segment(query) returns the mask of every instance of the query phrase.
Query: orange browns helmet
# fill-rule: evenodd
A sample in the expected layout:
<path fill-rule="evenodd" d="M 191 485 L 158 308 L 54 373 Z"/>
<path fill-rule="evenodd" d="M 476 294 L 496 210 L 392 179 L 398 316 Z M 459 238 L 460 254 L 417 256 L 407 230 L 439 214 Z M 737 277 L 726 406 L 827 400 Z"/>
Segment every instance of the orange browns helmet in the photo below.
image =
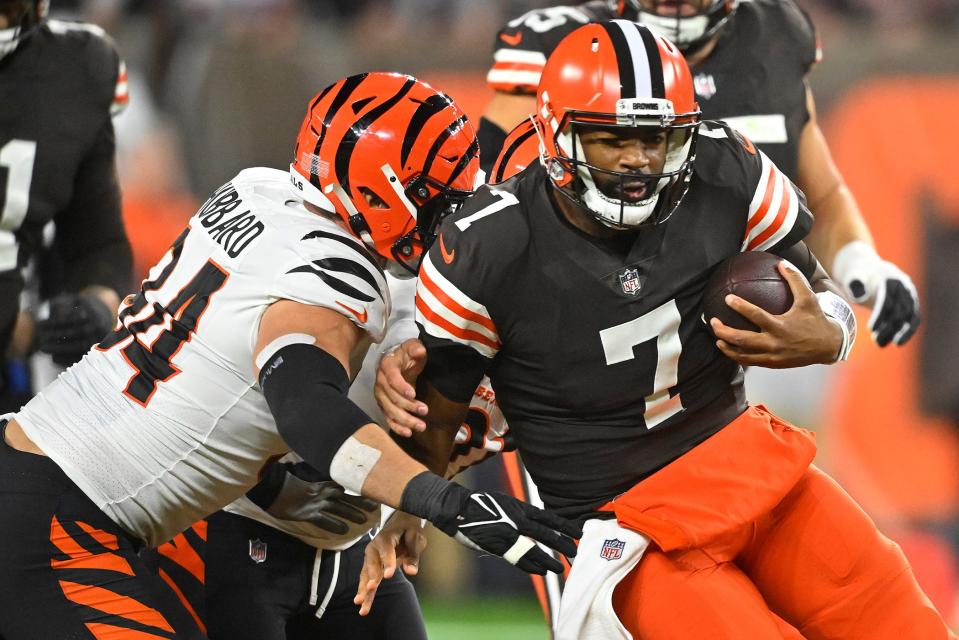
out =
<path fill-rule="evenodd" d="M 739 0 L 687 0 L 683 1 L 671 0 L 608 0 L 616 15 L 651 26 L 659 31 L 673 42 L 687 55 L 700 49 L 726 24 L 736 10 Z"/>
<path fill-rule="evenodd" d="M 588 210 L 602 223 L 617 228 L 634 227 L 647 221 L 661 222 L 671 214 L 685 193 L 690 179 L 701 115 L 694 97 L 692 78 L 685 59 L 674 45 L 652 29 L 625 19 L 584 25 L 572 32 L 559 43 L 546 62 L 537 92 L 537 116 L 542 125 L 543 162 L 553 183 L 566 195 Z M 579 137 L 580 127 L 620 128 L 653 127 L 665 133 L 666 151 L 662 173 L 624 173 L 603 169 L 586 163 Z M 605 174 L 621 182 L 642 180 L 648 184 L 649 197 L 634 203 L 609 196 L 597 188 L 594 175 Z"/>
<path fill-rule="evenodd" d="M 387 269 L 400 277 L 416 273 L 422 254 L 434 239 L 439 220 L 460 205 L 473 190 L 479 171 L 479 144 L 468 118 L 449 96 L 410 76 L 394 73 L 372 72 L 347 77 L 322 90 L 310 103 L 297 138 L 291 170 L 294 193 L 315 206 L 337 213 L 363 242 L 387 261 Z M 391 268 L 394 262 L 405 268 L 405 272 Z"/>
<path fill-rule="evenodd" d="M 518 124 L 507 136 L 501 151 L 487 177 L 488 184 L 497 184 L 505 181 L 522 171 L 540 157 L 540 139 L 537 134 L 539 126 L 534 115 Z"/>

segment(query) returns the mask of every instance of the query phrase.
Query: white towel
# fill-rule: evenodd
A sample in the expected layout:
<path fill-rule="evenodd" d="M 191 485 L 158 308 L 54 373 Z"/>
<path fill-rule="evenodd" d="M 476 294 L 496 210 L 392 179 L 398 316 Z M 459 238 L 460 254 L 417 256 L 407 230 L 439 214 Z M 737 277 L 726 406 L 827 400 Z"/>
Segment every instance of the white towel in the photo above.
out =
<path fill-rule="evenodd" d="M 646 536 L 621 527 L 615 519 L 603 520 L 594 519 L 586 522 L 576 555 L 562 595 L 555 638 L 559 640 L 632 640 L 632 636 L 623 625 L 613 609 L 612 597 L 615 587 L 639 562 L 650 541 Z"/>

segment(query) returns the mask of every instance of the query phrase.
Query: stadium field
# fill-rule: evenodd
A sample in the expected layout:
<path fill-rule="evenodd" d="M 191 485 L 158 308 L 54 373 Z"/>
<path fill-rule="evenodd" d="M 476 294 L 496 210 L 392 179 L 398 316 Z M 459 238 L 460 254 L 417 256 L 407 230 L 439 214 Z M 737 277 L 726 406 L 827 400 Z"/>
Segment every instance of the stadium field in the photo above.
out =
<path fill-rule="evenodd" d="M 549 635 L 536 599 L 528 598 L 502 599 L 483 599 L 450 601 L 434 599 L 423 599 L 422 605 L 430 640 L 486 640 L 493 637 L 499 640 L 548 640 Z"/>

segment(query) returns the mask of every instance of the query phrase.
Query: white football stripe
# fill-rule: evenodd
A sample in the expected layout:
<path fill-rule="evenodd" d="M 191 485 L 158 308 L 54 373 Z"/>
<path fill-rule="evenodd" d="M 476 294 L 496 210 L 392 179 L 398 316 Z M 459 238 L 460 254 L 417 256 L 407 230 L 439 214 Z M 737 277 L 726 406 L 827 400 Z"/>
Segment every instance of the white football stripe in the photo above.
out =
<path fill-rule="evenodd" d="M 441 302 L 424 286 L 418 285 L 416 294 L 418 299 L 424 304 L 433 312 L 454 326 L 465 331 L 470 331 L 481 335 L 492 342 L 499 343 L 498 335 L 482 325 L 472 320 L 464 318 Z M 417 309 L 418 315 L 422 314 Z"/>
<path fill-rule="evenodd" d="M 423 258 L 421 268 L 432 282 L 436 284 L 442 291 L 456 302 L 468 310 L 472 312 L 492 320 L 488 311 L 485 306 L 480 303 L 475 301 L 460 290 L 452 283 L 440 273 L 438 269 L 432 264 L 430 254 L 426 253 Z M 417 295 L 423 286 L 422 283 L 417 283 Z"/>
<path fill-rule="evenodd" d="M 748 233 L 746 239 L 746 245 L 760 235 L 773 223 L 779 211 L 782 202 L 784 188 L 783 179 L 780 173 L 773 168 L 774 174 L 773 187 L 773 191 L 769 206 L 762 218 Z"/>

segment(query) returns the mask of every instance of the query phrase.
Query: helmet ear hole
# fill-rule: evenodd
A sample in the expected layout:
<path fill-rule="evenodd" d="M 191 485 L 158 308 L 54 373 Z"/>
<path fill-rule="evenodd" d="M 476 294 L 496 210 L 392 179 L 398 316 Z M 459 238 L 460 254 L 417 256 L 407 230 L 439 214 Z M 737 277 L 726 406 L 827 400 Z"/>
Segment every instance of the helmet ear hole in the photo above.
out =
<path fill-rule="evenodd" d="M 375 209 L 388 209 L 389 205 L 373 190 L 365 186 L 356 187 L 363 196 L 369 206 Z"/>

